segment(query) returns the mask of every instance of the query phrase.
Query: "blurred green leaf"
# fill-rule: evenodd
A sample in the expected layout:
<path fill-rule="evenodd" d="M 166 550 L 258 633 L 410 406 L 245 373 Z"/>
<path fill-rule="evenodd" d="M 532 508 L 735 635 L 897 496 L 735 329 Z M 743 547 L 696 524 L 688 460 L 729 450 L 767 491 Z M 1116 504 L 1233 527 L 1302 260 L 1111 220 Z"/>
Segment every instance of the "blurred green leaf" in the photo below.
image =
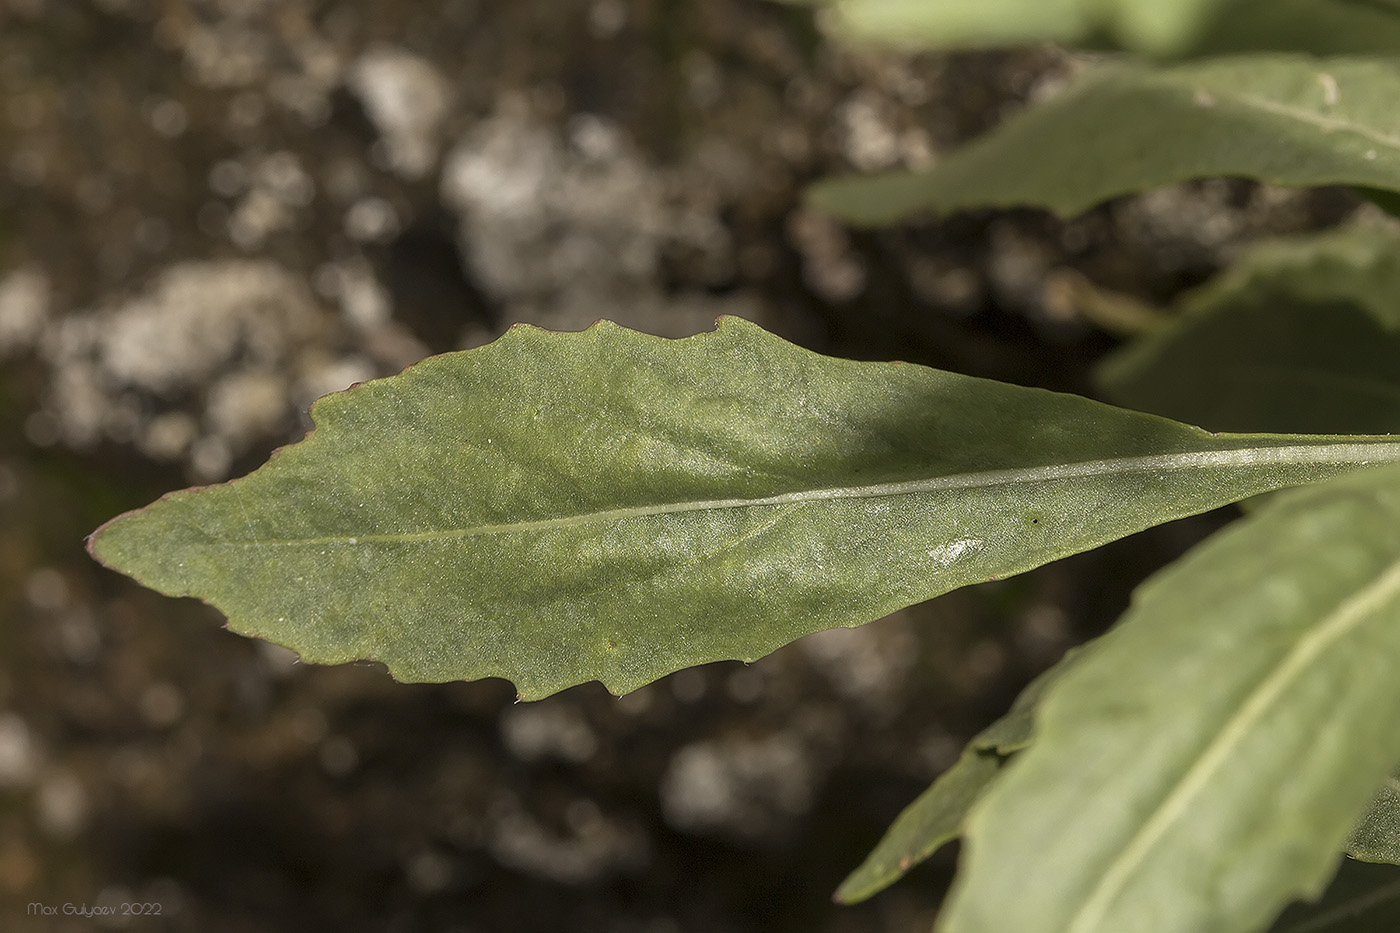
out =
<path fill-rule="evenodd" d="M 420 681 L 506 677 L 530 700 L 594 678 L 623 693 L 684 667 L 725 658 L 754 659 L 815 630 L 860 624 L 957 587 L 1017 573 L 1157 524 L 1268 490 L 1326 478 L 1375 460 L 1400 460 L 1400 439 L 1214 434 L 1084 399 L 899 364 L 860 363 L 818 356 L 737 319 L 725 318 L 715 333 L 668 341 L 604 323 L 571 335 L 519 327 L 485 348 L 428 359 L 400 375 L 323 398 L 313 407 L 314 432 L 243 480 L 174 494 L 99 528 L 89 546 L 99 560 L 168 595 L 196 595 L 225 612 L 234 630 L 287 645 L 313 663 L 378 658 L 400 679 Z"/>
<path fill-rule="evenodd" d="M 1335 870 L 1343 844 L 1384 776 L 1400 756 L 1400 677 L 1400 468 L 1389 464 L 1284 496 L 1222 532 L 1143 584 L 1122 623 L 1096 643 L 1093 653 L 1047 690 L 1037 716 L 1035 744 L 1020 754 L 974 807 L 965 824 L 964 862 L 941 927 L 948 931 L 1072 931 L 1076 933 L 1243 931 L 1264 927 L 1290 900 L 1317 896 Z"/>
<path fill-rule="evenodd" d="M 1216 430 L 1381 433 L 1400 431 L 1400 234 L 1388 228 L 1350 228 L 1257 245 L 1219 278 L 1185 297 L 1170 324 L 1135 341 L 1108 358 L 1098 369 L 1098 381 L 1109 401 Z"/>
<path fill-rule="evenodd" d="M 1185 180 L 1213 176 L 1239 176 L 1291 187 L 1343 184 L 1389 190 L 1400 190 L 1400 86 L 1400 59 L 1327 59 L 1254 55 L 1158 69 L 1124 63 L 1091 69 L 1058 97 L 1025 109 L 984 136 L 919 172 L 901 171 L 828 180 L 814 186 L 808 195 L 815 206 L 854 224 L 889 224 L 921 212 L 944 213 L 978 207 L 1040 207 L 1068 217 L 1113 197 Z"/>
<path fill-rule="evenodd" d="M 1072 666 L 1091 644 L 1071 650 L 1060 663 L 1041 674 L 1018 697 L 1008 713 L 970 740 L 957 762 L 900 814 L 865 860 L 842 882 L 833 899 L 844 904 L 860 903 L 890 886 L 959 835 L 967 812 L 1001 773 L 1014 754 L 1030 746 L 1033 738 L 1033 720 L 1046 689 Z M 1364 816 L 1356 823 L 1344 850 L 1355 859 L 1400 864 L 1400 779 L 1389 775 Z M 1329 911 L 1337 908 L 1329 888 Z M 1395 897 L 1400 901 L 1400 885 L 1396 885 Z"/>
<path fill-rule="evenodd" d="M 843 29 L 857 38 L 912 47 L 971 48 L 1049 41 L 1098 48 L 1119 48 L 1153 56 L 1172 57 L 1247 51 L 1299 51 L 1320 54 L 1400 52 L 1400 9 L 1391 3 L 1350 0 L 937 0 L 841 0 L 833 5 Z"/>

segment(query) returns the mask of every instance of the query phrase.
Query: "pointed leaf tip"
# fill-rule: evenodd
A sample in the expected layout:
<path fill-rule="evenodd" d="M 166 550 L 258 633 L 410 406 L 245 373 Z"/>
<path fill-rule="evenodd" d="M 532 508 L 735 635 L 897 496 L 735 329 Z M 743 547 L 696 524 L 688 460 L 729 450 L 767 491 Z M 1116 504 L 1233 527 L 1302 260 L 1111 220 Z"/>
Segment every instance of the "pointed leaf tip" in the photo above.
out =
<path fill-rule="evenodd" d="M 235 631 L 287 645 L 311 663 L 379 659 L 402 681 L 506 678 L 529 700 L 593 679 L 622 694 L 680 668 L 720 659 L 755 659 L 811 631 L 862 623 L 958 586 L 1015 573 L 1155 524 L 1260 492 L 1400 457 L 1400 442 L 1362 438 L 1207 435 L 1194 428 L 1073 397 L 906 366 L 836 360 L 794 346 L 739 318 L 728 317 L 711 333 L 671 341 L 610 325 L 568 335 L 518 328 L 487 346 L 425 360 L 394 377 L 372 381 L 313 405 L 314 430 L 246 478 L 174 494 L 99 528 L 92 549 L 99 560 L 169 595 L 195 595 L 224 611 Z"/>

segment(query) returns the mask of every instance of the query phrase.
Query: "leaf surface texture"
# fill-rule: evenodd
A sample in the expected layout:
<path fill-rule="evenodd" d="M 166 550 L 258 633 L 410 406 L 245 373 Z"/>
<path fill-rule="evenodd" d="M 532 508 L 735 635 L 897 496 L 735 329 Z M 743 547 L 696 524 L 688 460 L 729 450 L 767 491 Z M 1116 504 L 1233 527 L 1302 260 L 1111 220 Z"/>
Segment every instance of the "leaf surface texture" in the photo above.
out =
<path fill-rule="evenodd" d="M 505 676 L 530 700 L 594 678 L 623 693 L 683 667 L 721 659 L 755 659 L 810 632 L 864 623 L 959 586 L 1013 574 L 1159 523 L 1270 490 L 1400 458 L 1400 439 L 1216 434 L 1079 398 L 899 364 L 850 362 L 802 350 L 740 319 L 725 318 L 714 333 L 668 341 L 605 323 L 568 335 L 519 326 L 488 347 L 428 359 L 403 373 L 324 398 L 312 408 L 315 431 L 242 480 L 173 494 L 99 528 L 89 545 L 98 559 L 169 595 L 195 595 L 224 611 L 234 630 L 286 645 L 314 663 L 377 658 L 402 680 L 429 681 Z"/>
<path fill-rule="evenodd" d="M 1400 469 L 1392 465 L 1290 493 L 1219 534 L 1144 584 L 1125 618 L 1072 670 L 1047 690 L 1038 714 L 1035 743 L 1013 760 L 967 818 L 964 868 L 942 928 L 955 931 L 1211 933 L 1263 929 L 1292 899 L 1316 897 L 1326 885 L 1355 822 L 1400 754 L 1400 678 Z"/>

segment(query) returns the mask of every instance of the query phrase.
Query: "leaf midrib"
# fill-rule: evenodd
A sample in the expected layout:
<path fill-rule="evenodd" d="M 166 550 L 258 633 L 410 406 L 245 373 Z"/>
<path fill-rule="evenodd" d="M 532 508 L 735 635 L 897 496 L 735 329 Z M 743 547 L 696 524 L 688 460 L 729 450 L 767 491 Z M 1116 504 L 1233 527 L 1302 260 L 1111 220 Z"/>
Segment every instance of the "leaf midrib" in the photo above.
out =
<path fill-rule="evenodd" d="M 1277 666 L 1263 678 L 1168 793 L 1104 872 L 1078 911 L 1065 926 L 1066 933 L 1087 933 L 1099 929 L 1113 902 L 1155 846 L 1191 804 L 1193 798 L 1208 786 L 1215 773 L 1230 759 L 1251 730 L 1273 707 L 1295 680 L 1310 667 L 1317 657 L 1345 636 L 1373 618 L 1380 606 L 1400 594 L 1400 558 L 1391 563 L 1370 583 L 1341 604 L 1299 640 Z"/>
<path fill-rule="evenodd" d="M 1171 471 L 1236 466 L 1355 463 L 1360 466 L 1376 462 L 1400 462 L 1400 440 L 1370 442 L 1324 442 L 1306 445 L 1253 447 L 1114 458 L 1038 466 L 970 472 L 899 482 L 803 490 L 764 497 L 685 501 L 615 509 L 522 522 L 423 531 L 289 538 L 254 538 L 250 540 L 210 542 L 212 546 L 233 547 L 352 545 L 368 543 L 407 543 L 561 529 L 579 525 L 689 512 L 778 506 L 828 500 L 896 497 L 949 490 L 1028 484 L 1105 475 Z"/>
<path fill-rule="evenodd" d="M 1313 112 L 1278 101 L 1246 93 L 1227 93 L 1205 91 L 1205 93 L 1217 93 L 1226 100 L 1305 124 L 1328 133 L 1343 131 L 1353 133 L 1379 145 L 1400 151 L 1400 138 L 1377 130 L 1344 117 L 1335 117 Z"/>

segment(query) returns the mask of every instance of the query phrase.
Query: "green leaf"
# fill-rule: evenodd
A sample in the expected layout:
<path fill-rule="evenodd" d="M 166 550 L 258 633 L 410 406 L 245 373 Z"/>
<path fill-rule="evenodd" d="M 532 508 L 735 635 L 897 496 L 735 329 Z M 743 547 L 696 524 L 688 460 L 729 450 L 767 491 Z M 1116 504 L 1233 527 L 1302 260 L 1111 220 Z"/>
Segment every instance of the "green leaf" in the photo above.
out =
<path fill-rule="evenodd" d="M 1400 234 L 1385 228 L 1353 228 L 1262 244 L 1251 250 L 1228 271 L 1181 302 L 1173 323 L 1128 345 L 1101 364 L 1097 379 L 1110 401 L 1217 430 L 1380 433 L 1400 430 Z"/>
<path fill-rule="evenodd" d="M 1046 689 L 1074 664 L 1091 644 L 1070 650 L 1062 661 L 1039 676 L 1018 696 L 1010 711 L 972 739 L 957 761 L 899 815 L 869 855 L 840 885 L 832 900 L 847 905 L 862 902 L 888 887 L 960 835 L 966 814 L 1003 771 L 1012 756 L 1030 746 L 1033 736 L 1033 721 Z M 1388 776 L 1366 813 L 1355 826 L 1344 848 L 1348 855 L 1364 861 L 1400 864 L 1400 778 Z M 1325 902 L 1337 908 L 1330 888 Z"/>
<path fill-rule="evenodd" d="M 1400 874 L 1392 866 L 1345 860 L 1323 897 L 1315 903 L 1294 905 L 1288 909 L 1270 929 L 1272 933 L 1394 933 L 1400 924 Z"/>
<path fill-rule="evenodd" d="M 1112 197 L 1185 180 L 1213 176 L 1241 176 L 1290 187 L 1345 184 L 1389 190 L 1400 189 L 1400 110 L 1392 105 L 1400 96 L 1400 61 L 1389 59 L 1323 59 L 1254 55 L 1158 69 L 1124 64 L 1093 68 L 1056 99 L 1021 111 L 994 130 L 924 170 L 832 179 L 812 187 L 809 197 L 817 207 L 855 224 L 888 224 L 924 211 L 943 213 L 978 207 L 1040 207 L 1069 217 Z"/>
<path fill-rule="evenodd" d="M 1040 706 L 1034 745 L 1018 756 L 968 815 L 962 872 L 946 910 L 944 930 L 1078 933 L 1244 931 L 1263 928 L 1291 899 L 1316 897 L 1335 870 L 1342 846 L 1387 771 L 1400 759 L 1400 677 L 1400 468 L 1389 465 L 1287 495 L 1217 535 L 1142 586 L 1123 622 L 1098 642 L 1093 653 L 1049 689 Z"/>
<path fill-rule="evenodd" d="M 1366 812 L 1355 826 L 1345 846 L 1345 851 L 1354 858 L 1370 862 L 1381 862 L 1400 865 L 1400 778 L 1392 774 L 1387 777 Z"/>
<path fill-rule="evenodd" d="M 506 676 L 528 700 L 595 678 L 615 692 L 629 691 L 680 668 L 721 659 L 754 659 L 813 631 L 862 623 L 960 586 L 1016 573 L 1160 523 L 1272 489 L 1326 478 L 1372 461 L 1400 459 L 1400 438 L 1220 436 L 1083 399 L 898 364 L 859 363 L 818 356 L 732 317 L 711 334 L 669 341 L 604 323 L 571 335 L 518 327 L 485 348 L 428 359 L 400 375 L 323 398 L 312 409 L 316 430 L 244 479 L 172 495 L 99 528 L 90 545 L 97 559 L 169 595 L 197 595 L 226 613 L 234 630 L 287 645 L 312 663 L 378 658 L 399 678 L 416 682 Z"/>
<path fill-rule="evenodd" d="M 1091 644 L 1070 650 L 1062 661 L 1039 676 L 1019 695 L 1009 712 L 969 741 L 958 761 L 900 814 L 868 856 L 842 883 L 832 899 L 846 905 L 862 902 L 890 886 L 959 835 L 967 812 L 1001 773 L 1012 756 L 1030 746 L 1033 736 L 1033 720 L 1046 689 L 1074 664 Z M 1388 776 L 1366 813 L 1355 826 L 1344 848 L 1348 855 L 1363 861 L 1400 864 L 1400 777 Z"/>
<path fill-rule="evenodd" d="M 907 46 L 945 48 L 987 47 L 1047 41 L 1098 48 L 1113 47 L 1160 57 L 1172 57 L 1245 51 L 1297 51 L 1324 54 L 1400 51 L 1400 10 L 1390 3 L 1349 0 L 983 0 L 846 0 L 836 5 L 839 25 L 858 38 Z"/>
<path fill-rule="evenodd" d="M 837 903 L 852 904 L 862 902 L 897 881 L 916 865 L 930 858 L 939 848 L 956 838 L 967 811 L 997 776 L 1008 758 L 1031 742 L 1034 710 L 1047 686 L 1068 668 L 1081 649 L 1073 649 L 1062 661 L 1035 679 L 1018 697 L 1008 713 L 973 738 L 954 765 L 936 779 L 928 789 L 903 810 L 867 858 L 841 883 L 833 898 Z"/>
<path fill-rule="evenodd" d="M 999 774 L 1006 760 L 997 754 L 968 747 L 954 765 L 938 777 L 932 785 L 902 811 L 867 857 L 841 884 L 833 896 L 835 902 L 848 905 L 864 901 L 894 883 L 959 835 L 961 824 L 967 812 Z"/>
<path fill-rule="evenodd" d="M 832 3 L 838 27 L 855 38 L 915 47 L 958 48 L 1014 45 L 1046 41 L 1070 44 L 1087 41 L 1104 22 L 1096 13 L 1106 5 L 1082 0 L 952 0 L 940 3 L 917 0 L 847 0 Z"/>

